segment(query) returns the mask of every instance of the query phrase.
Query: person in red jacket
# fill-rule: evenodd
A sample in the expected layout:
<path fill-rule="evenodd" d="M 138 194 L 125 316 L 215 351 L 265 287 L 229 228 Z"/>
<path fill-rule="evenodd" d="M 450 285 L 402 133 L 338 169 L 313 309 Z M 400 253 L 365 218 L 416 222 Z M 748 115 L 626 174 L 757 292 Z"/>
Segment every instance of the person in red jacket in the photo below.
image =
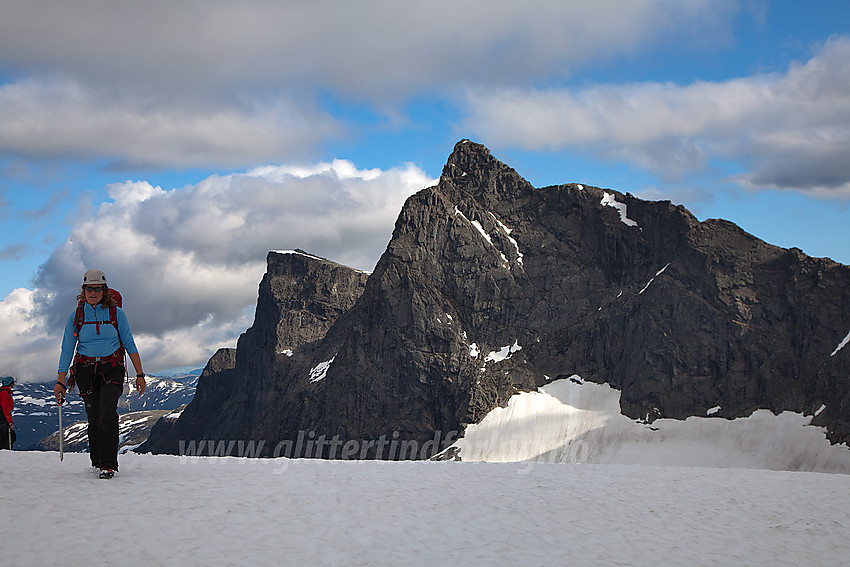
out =
<path fill-rule="evenodd" d="M 12 412 L 14 408 L 14 402 L 12 396 L 12 387 L 15 382 L 14 377 L 4 377 L 2 380 L 2 387 L 0 387 L 0 406 L 2 410 L 3 419 L 0 423 L 0 449 L 12 449 L 13 445 L 16 440 L 16 435 L 12 416 Z"/>

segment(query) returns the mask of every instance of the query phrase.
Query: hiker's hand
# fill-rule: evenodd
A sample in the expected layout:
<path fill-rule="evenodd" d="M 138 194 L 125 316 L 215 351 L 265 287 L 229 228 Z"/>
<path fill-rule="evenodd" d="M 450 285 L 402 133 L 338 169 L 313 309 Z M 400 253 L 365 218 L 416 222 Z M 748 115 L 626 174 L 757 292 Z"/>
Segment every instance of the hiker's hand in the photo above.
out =
<path fill-rule="evenodd" d="M 139 395 L 143 394 L 146 388 L 146 382 L 144 377 L 142 376 L 137 376 L 136 381 L 136 388 L 139 394 Z"/>
<path fill-rule="evenodd" d="M 61 382 L 57 382 L 54 388 L 54 395 L 56 399 L 58 405 L 62 405 L 64 401 L 65 396 L 66 388 Z"/>

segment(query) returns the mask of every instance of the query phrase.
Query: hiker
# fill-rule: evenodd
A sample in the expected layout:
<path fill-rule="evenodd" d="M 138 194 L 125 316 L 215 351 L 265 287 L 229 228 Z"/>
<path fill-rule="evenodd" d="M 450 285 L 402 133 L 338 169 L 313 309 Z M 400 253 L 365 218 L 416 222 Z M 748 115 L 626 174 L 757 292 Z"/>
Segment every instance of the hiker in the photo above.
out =
<path fill-rule="evenodd" d="M 16 439 L 16 434 L 12 416 L 12 412 L 14 408 L 14 402 L 12 396 L 12 388 L 15 382 L 14 377 L 8 376 L 2 379 L 2 387 L 0 387 L 0 407 L 2 407 L 2 414 L 4 419 L 0 423 L 0 450 L 5 449 L 11 450 Z"/>
<path fill-rule="evenodd" d="M 90 268 L 83 276 L 82 292 L 78 296 L 78 307 L 66 321 L 59 362 L 58 379 L 53 391 L 60 406 L 64 401 L 65 391 L 76 384 L 84 401 L 87 416 L 89 449 L 92 466 L 100 471 L 100 478 L 111 478 L 118 469 L 119 420 L 116 406 L 123 391 L 125 371 L 125 351 L 129 356 L 137 373 L 135 385 L 140 395 L 144 392 L 146 385 L 142 364 L 126 316 L 115 299 L 121 296 L 108 288 L 106 275 L 100 270 Z"/>

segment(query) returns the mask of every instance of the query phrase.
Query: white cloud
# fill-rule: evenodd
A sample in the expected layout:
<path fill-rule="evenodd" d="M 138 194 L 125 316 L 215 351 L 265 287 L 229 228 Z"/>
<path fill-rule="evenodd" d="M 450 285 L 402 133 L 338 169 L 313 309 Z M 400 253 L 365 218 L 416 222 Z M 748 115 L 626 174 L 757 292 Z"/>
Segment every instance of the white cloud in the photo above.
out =
<path fill-rule="evenodd" d="M 0 153 L 28 157 L 113 161 L 121 165 L 181 167 L 215 165 L 223 168 L 272 160 L 282 155 L 299 156 L 320 141 L 341 133 L 341 127 L 330 116 L 307 103 L 280 98 L 261 104 L 244 105 L 231 102 L 183 102 L 180 98 L 167 96 L 143 97 L 125 93 L 119 96 L 76 81 L 64 80 L 39 81 L 28 80 L 0 87 Z"/>
<path fill-rule="evenodd" d="M 170 329 L 157 336 L 141 333 L 134 337 L 139 350 L 148 362 L 153 362 L 157 368 L 164 369 L 190 365 L 204 366 L 211 355 L 220 348 L 232 348 L 236 346 L 235 338 L 252 325 L 254 311 L 254 305 L 244 308 L 238 317 L 230 321 L 218 322 L 211 316 L 191 326 Z"/>
<path fill-rule="evenodd" d="M 143 181 L 118 184 L 108 187 L 112 200 L 102 205 L 91 218 L 80 220 L 63 243 L 40 268 L 33 290 L 18 289 L 0 302 L 0 319 L 5 347 L 0 354 L 0 368 L 23 379 L 46 379 L 56 371 L 62 327 L 73 308 L 82 273 L 91 266 L 105 270 L 111 285 L 120 291 L 146 367 L 152 370 L 202 363 L 218 346 L 235 346 L 236 337 L 250 325 L 268 250 L 299 248 L 360 269 L 371 270 L 390 239 L 395 219 L 406 198 L 433 181 L 414 165 L 387 170 L 358 170 L 352 163 L 338 160 L 331 163 L 297 167 L 266 166 L 243 173 L 208 178 L 195 185 L 167 191 Z"/>
<path fill-rule="evenodd" d="M 466 102 L 468 113 L 465 127 L 488 144 L 519 147 L 532 150 L 568 148 L 591 152 L 602 158 L 626 160 L 671 180 L 702 169 L 714 159 L 731 160 L 747 171 L 737 181 L 754 188 L 776 188 L 800 190 L 819 195 L 850 197 L 850 163 L 846 158 L 846 149 L 850 143 L 850 38 L 833 38 L 809 62 L 792 66 L 787 73 L 743 78 L 719 83 L 697 82 L 686 86 L 652 83 L 595 86 L 580 91 L 499 89 L 470 91 Z"/>
<path fill-rule="evenodd" d="M 419 3 L 378 0 L 363 2 L 280 2 L 268 0 L 124 3 L 6 0 L 0 20 L 0 64 L 15 81 L 0 88 L 0 156 L 110 162 L 122 166 L 179 167 L 242 167 L 270 161 L 306 159 L 321 142 L 345 135 L 345 126 L 320 106 L 329 94 L 342 104 L 365 104 L 391 117 L 400 113 L 401 105 L 412 96 L 437 93 L 451 98 L 465 85 L 504 85 L 564 79 L 585 66 L 614 57 L 633 58 L 672 36 L 687 40 L 707 35 L 718 40 L 736 4 L 731 0 L 651 0 L 519 3 L 512 0 L 437 0 Z"/>
<path fill-rule="evenodd" d="M 4 308 L 0 313 L 0 340 L 4 345 L 8 345 L 10 341 L 19 336 L 24 335 L 32 329 L 32 324 L 30 320 L 30 315 L 34 307 L 33 296 L 33 292 L 24 288 L 19 288 L 12 291 L 3 301 Z"/>
<path fill-rule="evenodd" d="M 631 54 L 672 35 L 689 42 L 710 31 L 714 40 L 726 28 L 737 3 L 727 0 L 600 0 L 593 2 L 546 1 L 522 4 L 511 0 L 435 0 L 417 3 L 376 0 L 357 2 L 283 2 L 272 0 L 155 2 L 151 3 L 104 3 L 96 0 L 39 2 L 7 0 L 0 28 L 0 51 L 11 67 L 23 66 L 50 74 L 59 71 L 95 84 L 112 83 L 137 89 L 164 88 L 169 92 L 231 90 L 235 84 L 253 89 L 314 87 L 329 88 L 358 96 L 378 97 L 458 82 L 524 80 L 555 69 L 566 73 L 574 66 L 616 54 Z"/>
<path fill-rule="evenodd" d="M 33 376 L 32 369 L 43 368 L 45 354 L 52 347 L 57 348 L 37 327 L 36 305 L 33 291 L 22 288 L 14 290 L 0 302 L 0 341 L 4 346 L 0 354 L 0 365 L 3 375 L 12 375 L 19 379 Z M 58 363 L 58 349 L 54 358 Z"/>

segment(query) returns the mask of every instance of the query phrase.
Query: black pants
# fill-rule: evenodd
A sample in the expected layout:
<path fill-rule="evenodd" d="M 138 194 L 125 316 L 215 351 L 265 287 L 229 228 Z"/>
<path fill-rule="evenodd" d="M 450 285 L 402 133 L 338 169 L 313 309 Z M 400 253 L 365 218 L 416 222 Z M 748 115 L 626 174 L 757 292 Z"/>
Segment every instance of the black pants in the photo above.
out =
<path fill-rule="evenodd" d="M 0 415 L 0 449 L 12 449 L 13 445 L 16 440 L 16 435 L 15 430 L 11 429 L 10 424 L 6 421 L 5 416 Z"/>
<path fill-rule="evenodd" d="M 87 416 L 89 448 L 91 462 L 94 467 L 118 470 L 119 420 L 117 410 L 117 403 L 123 391 L 124 375 L 124 366 L 113 366 L 108 363 L 96 363 L 87 365 L 77 365 L 75 373 L 78 387 L 84 401 Z"/>

